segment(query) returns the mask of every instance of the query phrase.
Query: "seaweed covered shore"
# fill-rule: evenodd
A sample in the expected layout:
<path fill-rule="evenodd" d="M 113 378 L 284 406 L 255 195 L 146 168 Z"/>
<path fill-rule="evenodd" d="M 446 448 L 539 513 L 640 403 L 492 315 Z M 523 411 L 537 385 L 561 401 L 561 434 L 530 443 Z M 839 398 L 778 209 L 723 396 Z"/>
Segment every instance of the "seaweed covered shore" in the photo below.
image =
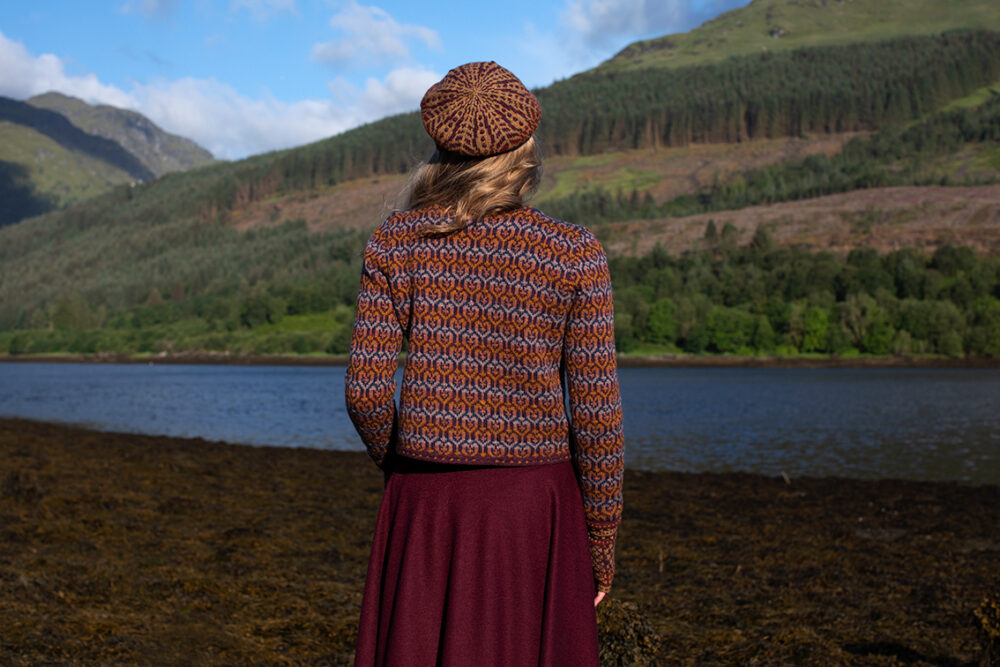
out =
<path fill-rule="evenodd" d="M 103 432 L 17 419 L 0 419 L 0 663 L 5 664 L 349 664 L 382 477 L 364 454 L 289 448 L 255 447 L 186 439 Z M 771 478 L 748 474 L 654 473 L 629 470 L 626 475 L 626 508 L 621 532 L 615 588 L 600 613 L 604 664 L 974 665 L 989 659 L 1000 570 L 1000 487 L 925 482 Z"/>

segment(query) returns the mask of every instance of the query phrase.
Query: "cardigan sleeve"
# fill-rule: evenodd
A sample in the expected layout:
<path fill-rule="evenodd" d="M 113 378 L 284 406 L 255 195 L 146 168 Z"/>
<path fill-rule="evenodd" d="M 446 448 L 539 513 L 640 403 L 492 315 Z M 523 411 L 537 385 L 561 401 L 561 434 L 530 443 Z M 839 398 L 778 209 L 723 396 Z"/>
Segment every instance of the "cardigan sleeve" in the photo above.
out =
<path fill-rule="evenodd" d="M 569 311 L 564 346 L 573 456 L 580 480 L 597 591 L 609 591 L 614 573 L 614 548 L 622 512 L 622 488 L 624 464 L 624 439 L 622 425 L 622 412 L 615 356 L 612 292 L 606 256 L 597 239 L 588 232 L 585 243 L 573 301 Z"/>
<path fill-rule="evenodd" d="M 380 247 L 376 231 L 366 245 L 345 382 L 345 391 L 347 411 L 369 454 L 379 468 L 384 468 L 391 451 L 396 429 L 395 380 L 403 332 L 391 294 L 384 253 Z"/>

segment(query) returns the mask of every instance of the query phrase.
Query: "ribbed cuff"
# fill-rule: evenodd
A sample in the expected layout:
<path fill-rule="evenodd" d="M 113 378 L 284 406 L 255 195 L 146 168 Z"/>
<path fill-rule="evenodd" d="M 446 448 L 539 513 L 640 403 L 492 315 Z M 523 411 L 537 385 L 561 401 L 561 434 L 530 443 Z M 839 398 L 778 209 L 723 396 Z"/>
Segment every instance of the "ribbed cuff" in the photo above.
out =
<path fill-rule="evenodd" d="M 618 526 L 604 524 L 602 525 L 588 525 L 588 540 L 594 574 L 595 586 L 597 591 L 606 593 L 610 591 L 615 570 L 614 552 Z"/>

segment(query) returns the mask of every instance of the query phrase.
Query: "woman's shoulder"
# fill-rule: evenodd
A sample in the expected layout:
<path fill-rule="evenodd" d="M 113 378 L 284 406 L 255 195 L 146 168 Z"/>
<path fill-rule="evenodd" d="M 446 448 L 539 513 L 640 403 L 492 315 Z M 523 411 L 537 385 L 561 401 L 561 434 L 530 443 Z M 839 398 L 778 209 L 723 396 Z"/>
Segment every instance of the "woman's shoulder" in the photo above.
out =
<path fill-rule="evenodd" d="M 404 245 L 409 241 L 422 237 L 428 224 L 433 224 L 444 220 L 448 214 L 442 207 L 428 207 L 419 209 L 395 210 L 388 214 L 376 228 L 372 234 L 370 242 L 386 248 Z"/>
<path fill-rule="evenodd" d="M 554 244 L 564 251 L 585 253 L 595 250 L 603 252 L 600 242 L 591 230 L 584 226 L 550 216 L 538 209 L 530 206 L 524 206 L 514 210 L 490 215 L 485 218 L 505 225 L 510 224 L 524 231 L 531 230 L 533 239 L 545 245 Z M 406 246 L 408 242 L 425 238 L 428 225 L 446 222 L 451 214 L 443 207 L 432 206 L 415 209 L 397 210 L 389 214 L 373 233 L 373 238 L 379 245 L 387 248 Z"/>
<path fill-rule="evenodd" d="M 524 207 L 525 215 L 544 232 L 560 240 L 575 249 L 585 252 L 589 250 L 598 250 L 603 252 L 600 242 L 592 231 L 583 225 L 573 223 L 550 216 L 536 208 L 530 207 Z"/>
<path fill-rule="evenodd" d="M 403 233 L 416 230 L 430 222 L 435 222 L 448 217 L 448 212 L 442 207 L 433 206 L 414 209 L 395 210 L 388 214 L 379 226 L 376 231 Z"/>

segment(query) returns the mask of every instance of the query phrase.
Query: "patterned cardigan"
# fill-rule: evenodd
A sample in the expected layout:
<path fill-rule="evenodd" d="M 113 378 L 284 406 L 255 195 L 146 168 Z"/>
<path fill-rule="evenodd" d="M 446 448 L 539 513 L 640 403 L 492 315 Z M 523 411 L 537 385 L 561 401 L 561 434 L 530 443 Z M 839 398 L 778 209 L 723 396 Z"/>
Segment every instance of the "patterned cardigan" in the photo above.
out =
<path fill-rule="evenodd" d="M 424 236 L 425 227 L 448 219 L 445 210 L 434 207 L 391 214 L 376 230 L 366 246 L 346 378 L 347 410 L 369 453 L 380 468 L 390 465 L 392 454 L 444 463 L 518 466 L 573 461 L 581 488 L 597 590 L 609 591 L 614 573 L 614 545 L 622 510 L 623 442 L 622 415 L 614 346 L 612 294 L 606 256 L 597 238 L 585 228 L 553 219 L 530 207 L 487 217 L 448 235 Z M 395 373 L 403 340 L 407 345 L 399 411 L 395 407 Z"/>

